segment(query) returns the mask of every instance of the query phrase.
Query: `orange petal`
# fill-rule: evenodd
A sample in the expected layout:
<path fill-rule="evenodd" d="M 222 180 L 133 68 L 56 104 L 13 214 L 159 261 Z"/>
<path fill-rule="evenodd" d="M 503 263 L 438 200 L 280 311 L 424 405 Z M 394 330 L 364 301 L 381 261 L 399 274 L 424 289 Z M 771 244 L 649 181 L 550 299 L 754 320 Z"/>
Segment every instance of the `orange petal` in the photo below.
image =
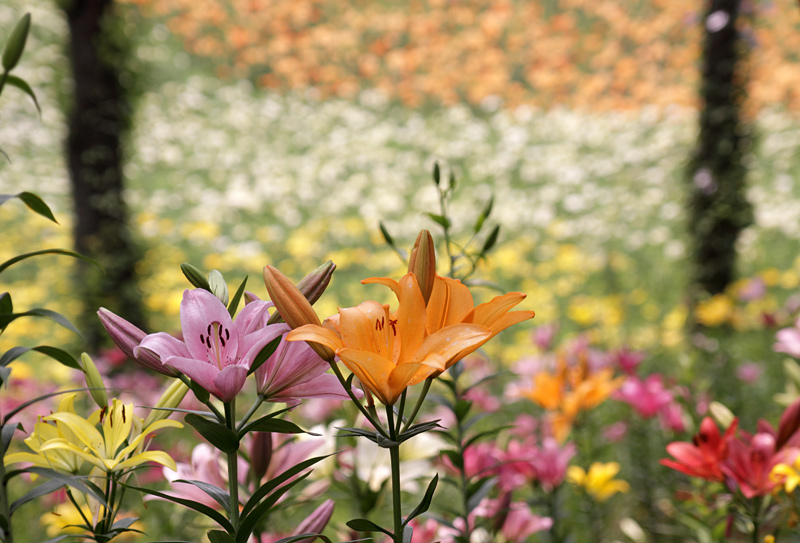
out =
<path fill-rule="evenodd" d="M 286 336 L 286 341 L 304 341 L 318 343 L 327 346 L 335 351 L 343 347 L 342 341 L 338 334 L 332 330 L 326 327 L 308 324 L 291 331 Z"/>
<path fill-rule="evenodd" d="M 361 281 L 362 284 L 381 284 L 390 288 L 395 294 L 399 299 L 399 293 L 400 289 L 398 281 L 390 278 L 372 277 L 373 278 L 368 278 Z"/>
<path fill-rule="evenodd" d="M 348 348 L 344 348 L 336 353 L 348 369 L 353 372 L 362 383 L 366 387 L 385 405 L 393 405 L 399 395 L 394 395 L 389 383 L 390 376 L 396 367 L 392 361 L 375 353 Z"/>
<path fill-rule="evenodd" d="M 345 347 L 375 353 L 388 359 L 392 359 L 392 346 L 394 334 L 392 329 L 388 307 L 373 301 L 367 301 L 354 308 L 339 309 L 339 330 Z"/>
<path fill-rule="evenodd" d="M 413 362 L 422 362 L 432 354 L 437 354 L 445 359 L 445 369 L 453 365 L 459 358 L 460 353 L 470 350 L 474 350 L 491 338 L 491 331 L 486 327 L 473 324 L 456 324 L 444 328 L 426 338 L 416 353 Z"/>
<path fill-rule="evenodd" d="M 426 309 L 424 300 L 415 276 L 409 272 L 400 280 L 398 296 L 399 306 L 395 314 L 397 330 L 401 343 L 400 352 L 396 360 L 403 361 L 412 359 L 425 338 Z"/>
<path fill-rule="evenodd" d="M 518 292 L 512 292 L 504 295 L 495 297 L 489 302 L 477 306 L 470 314 L 465 317 L 464 322 L 471 322 L 489 327 L 504 316 L 510 309 L 517 305 L 525 299 L 526 295 Z"/>
<path fill-rule="evenodd" d="M 407 387 L 418 384 L 436 371 L 431 367 L 423 364 L 411 363 L 398 365 L 391 374 L 388 382 L 392 395 L 394 395 L 393 403 Z"/>
<path fill-rule="evenodd" d="M 459 323 L 473 310 L 474 304 L 472 296 L 468 288 L 460 281 L 454 279 L 441 277 L 437 275 L 431 295 L 427 305 L 426 327 L 429 335 L 449 325 Z"/>

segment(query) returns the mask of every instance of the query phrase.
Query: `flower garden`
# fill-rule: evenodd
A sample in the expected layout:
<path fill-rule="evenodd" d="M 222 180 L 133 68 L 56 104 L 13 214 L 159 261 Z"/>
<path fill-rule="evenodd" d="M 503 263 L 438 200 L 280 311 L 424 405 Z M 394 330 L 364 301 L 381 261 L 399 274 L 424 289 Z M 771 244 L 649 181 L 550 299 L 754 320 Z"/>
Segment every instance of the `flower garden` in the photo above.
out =
<path fill-rule="evenodd" d="M 143 259 L 135 266 L 148 327 L 142 330 L 112 308 L 95 308 L 109 338 L 108 349 L 88 353 L 73 322 L 81 306 L 70 275 L 75 255 L 49 249 L 72 247 L 68 175 L 63 154 L 64 22 L 49 3 L 12 1 L 0 7 L 3 40 L 28 8 L 34 17 L 20 65 L 3 68 L 31 85 L 42 114 L 20 88 L 0 87 L 0 159 L 1 289 L 0 306 L 0 420 L 4 457 L 0 506 L 0 541 L 342 542 L 367 540 L 405 542 L 799 542 L 800 404 L 800 132 L 792 49 L 800 37 L 800 11 L 784 2 L 756 8 L 750 108 L 758 142 L 749 158 L 748 193 L 756 219 L 738 240 L 739 279 L 724 292 L 689 304 L 684 170 L 696 135 L 696 7 L 658 2 L 622 12 L 603 2 L 429 2 L 403 11 L 391 3 L 253 2 L 123 1 L 124 28 L 140 29 L 134 55 L 149 67 L 128 146 L 126 197 Z M 636 68 L 643 52 L 662 72 Z M 530 60 L 536 39 L 552 54 Z M 479 86 L 465 76 L 482 72 Z"/>

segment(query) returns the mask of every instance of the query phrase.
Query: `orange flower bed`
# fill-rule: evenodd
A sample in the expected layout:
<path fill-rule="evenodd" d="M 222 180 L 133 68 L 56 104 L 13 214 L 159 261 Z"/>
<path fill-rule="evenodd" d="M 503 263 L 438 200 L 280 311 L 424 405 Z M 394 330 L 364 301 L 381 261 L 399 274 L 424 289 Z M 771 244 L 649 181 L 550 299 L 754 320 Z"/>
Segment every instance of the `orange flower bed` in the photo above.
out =
<path fill-rule="evenodd" d="M 317 88 L 322 96 L 350 97 L 365 88 L 376 88 L 412 107 L 428 102 L 448 104 L 464 101 L 477 105 L 490 96 L 500 97 L 506 106 L 529 104 L 545 108 L 557 105 L 597 111 L 635 109 L 647 105 L 696 106 L 703 4 L 690 0 L 629 0 L 623 3 L 570 0 L 531 2 L 504 0 L 434 0 L 333 2 L 322 0 L 124 0 L 141 6 L 145 14 L 166 18 L 169 29 L 183 40 L 189 53 L 217 60 L 220 77 L 251 77 L 265 87 L 277 89 Z M 750 101 L 755 110 L 778 102 L 792 109 L 800 109 L 800 70 L 796 70 L 796 52 L 800 46 L 800 9 L 791 0 L 777 0 L 751 16 L 756 26 L 742 25 L 748 43 L 752 44 Z"/>

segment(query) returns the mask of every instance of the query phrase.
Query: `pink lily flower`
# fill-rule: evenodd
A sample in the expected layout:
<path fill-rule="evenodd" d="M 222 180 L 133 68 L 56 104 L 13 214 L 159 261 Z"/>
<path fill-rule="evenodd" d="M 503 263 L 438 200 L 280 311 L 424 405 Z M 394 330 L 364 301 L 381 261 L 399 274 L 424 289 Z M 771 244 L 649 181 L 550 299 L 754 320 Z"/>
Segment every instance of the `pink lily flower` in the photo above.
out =
<path fill-rule="evenodd" d="M 282 340 L 277 349 L 255 373 L 258 393 L 265 397 L 266 401 L 275 402 L 282 402 L 292 406 L 299 404 L 301 399 L 314 398 L 323 398 L 344 400 L 349 398 L 337 377 L 326 373 L 330 366 L 328 362 L 324 360 L 305 342 L 289 342 Z M 285 324 L 272 325 L 283 334 L 290 332 L 290 327 Z M 358 396 L 362 392 L 353 390 Z"/>
<path fill-rule="evenodd" d="M 721 464 L 720 468 L 725 475 L 733 480 L 746 498 L 768 495 L 779 482 L 769 477 L 770 473 L 775 466 L 780 463 L 792 464 L 798 453 L 797 449 L 787 448 L 776 450 L 776 439 L 771 433 L 759 432 L 752 436 L 749 440 L 741 439 L 731 439 L 728 446 L 729 451 L 727 459 Z"/>
<path fill-rule="evenodd" d="M 162 472 L 172 488 L 167 494 L 171 496 L 188 499 L 216 509 L 220 508 L 219 503 L 197 487 L 189 483 L 175 482 L 179 480 L 191 480 L 204 482 L 222 489 L 227 488 L 227 469 L 223 461 L 220 457 L 220 451 L 203 442 L 192 449 L 191 463 L 177 463 L 177 470 L 173 471 L 164 467 Z M 244 473 L 243 469 L 238 473 Z"/>
<path fill-rule="evenodd" d="M 777 332 L 776 336 L 777 340 L 773 347 L 774 351 L 788 354 L 796 358 L 800 358 L 800 317 L 795 322 L 793 327 L 783 329 Z"/>
<path fill-rule="evenodd" d="M 530 535 L 545 530 L 549 530 L 552 526 L 553 522 L 552 518 L 539 516 L 532 513 L 530 506 L 523 502 L 514 502 L 509 505 L 505 521 L 502 526 L 501 531 L 506 541 L 526 541 Z"/>
<path fill-rule="evenodd" d="M 635 376 L 628 376 L 622 386 L 615 394 L 615 398 L 631 405 L 642 417 L 647 418 L 653 417 L 669 405 L 673 400 L 673 394 L 664 387 L 662 377 L 656 373 L 643 380 Z"/>
<path fill-rule="evenodd" d="M 182 373 L 224 402 L 230 402 L 243 387 L 251 365 L 262 348 L 286 330 L 280 326 L 264 326 L 264 319 L 271 304 L 264 302 L 252 302 L 244 307 L 235 322 L 231 317 L 225 305 L 210 292 L 200 289 L 184 291 L 180 312 L 184 342 L 162 332 L 146 336 L 133 351 L 137 358 L 147 351 L 155 353 L 164 365 Z"/>
<path fill-rule="evenodd" d="M 260 543 L 273 543 L 287 537 L 293 537 L 308 533 L 313 533 L 317 534 L 321 533 L 331 518 L 335 504 L 334 500 L 328 499 L 313 511 L 306 519 L 302 521 L 290 535 L 263 533 L 253 539 Z M 298 543 L 312 543 L 317 537 L 309 537 L 309 538 L 298 540 Z"/>

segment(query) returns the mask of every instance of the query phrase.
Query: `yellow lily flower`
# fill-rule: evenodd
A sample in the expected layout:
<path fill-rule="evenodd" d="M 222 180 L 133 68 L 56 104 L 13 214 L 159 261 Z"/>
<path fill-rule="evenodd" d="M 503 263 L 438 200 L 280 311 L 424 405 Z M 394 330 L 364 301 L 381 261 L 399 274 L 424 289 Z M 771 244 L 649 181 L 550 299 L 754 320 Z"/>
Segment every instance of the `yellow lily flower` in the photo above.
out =
<path fill-rule="evenodd" d="M 567 471 L 567 478 L 571 483 L 584 488 L 595 500 L 603 502 L 613 495 L 618 492 L 628 492 L 630 487 L 626 481 L 614 479 L 620 469 L 620 464 L 616 462 L 602 463 L 596 462 L 592 464 L 587 472 L 582 468 L 578 466 L 570 466 Z"/>
<path fill-rule="evenodd" d="M 774 466 L 769 475 L 770 479 L 771 480 L 781 485 L 787 494 L 791 494 L 800 484 L 800 460 L 800 456 L 792 465 L 784 463 L 780 463 Z"/>
<path fill-rule="evenodd" d="M 461 323 L 444 326 L 430 334 L 426 329 L 426 305 L 415 275 L 409 272 L 397 283 L 396 292 L 399 304 L 396 312 L 390 313 L 389 306 L 372 301 L 364 302 L 357 307 L 340 309 L 338 314 L 326 320 L 322 326 L 308 324 L 290 332 L 287 336 L 288 341 L 304 340 L 331 348 L 347 368 L 385 405 L 393 405 L 407 387 L 418 383 L 437 372 L 444 371 L 467 353 L 471 352 L 490 338 L 493 332 L 489 327 L 472 323 Z M 427 307 L 435 307 L 432 300 Z"/>
<path fill-rule="evenodd" d="M 32 463 L 34 466 L 52 469 L 63 472 L 72 473 L 78 473 L 83 463 L 82 457 L 71 451 L 63 450 L 42 451 L 42 445 L 50 441 L 60 439 L 73 440 L 77 437 L 68 426 L 59 422 L 52 424 L 44 422 L 40 416 L 38 421 L 34 426 L 34 431 L 23 441 L 34 453 L 21 452 L 5 455 L 4 461 L 5 465 L 22 462 Z M 67 394 L 61 400 L 58 407 L 59 412 L 75 413 L 73 404 L 76 394 Z"/>
<path fill-rule="evenodd" d="M 111 407 L 96 411 L 87 419 L 78 415 L 72 410 L 63 410 L 43 418 L 34 447 L 26 439 L 26 442 L 36 454 L 20 453 L 6 457 L 6 463 L 21 462 L 25 461 L 58 469 L 66 467 L 65 471 L 77 471 L 79 465 L 65 461 L 60 466 L 53 462 L 54 458 L 82 459 L 106 472 L 122 471 L 149 461 L 155 462 L 175 470 L 175 462 L 165 451 L 141 451 L 145 437 L 162 428 L 182 428 L 182 423 L 168 419 L 157 421 L 142 430 L 142 420 L 133 414 L 133 404 L 126 405 L 114 398 Z M 47 422 L 55 423 L 57 434 L 47 429 Z M 96 428 L 101 425 L 102 433 Z M 37 455 L 45 459 L 37 459 Z"/>
<path fill-rule="evenodd" d="M 467 286 L 458 280 L 440 276 L 436 273 L 429 301 L 426 306 L 425 330 L 427 334 L 433 334 L 449 326 L 460 324 L 475 324 L 488 328 L 491 334 L 482 341 L 465 348 L 447 367 L 476 350 L 501 331 L 515 324 L 535 317 L 535 311 L 509 311 L 527 297 L 524 293 L 514 292 L 495 297 L 491 301 L 475 306 L 472 295 Z M 382 284 L 392 289 L 399 299 L 402 293 L 401 283 L 390 278 L 369 278 L 361 282 L 365 284 Z"/>

